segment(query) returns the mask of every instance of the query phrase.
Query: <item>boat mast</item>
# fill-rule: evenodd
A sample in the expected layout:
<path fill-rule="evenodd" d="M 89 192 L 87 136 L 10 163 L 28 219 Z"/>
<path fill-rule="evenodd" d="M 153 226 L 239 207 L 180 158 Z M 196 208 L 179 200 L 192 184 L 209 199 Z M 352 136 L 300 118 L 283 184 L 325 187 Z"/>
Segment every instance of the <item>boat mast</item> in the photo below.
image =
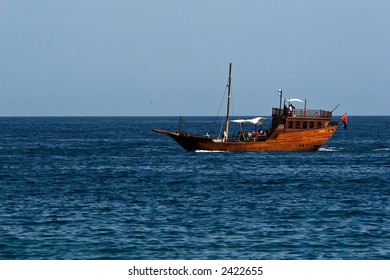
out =
<path fill-rule="evenodd" d="M 227 109 L 226 122 L 224 140 L 227 141 L 228 141 L 229 125 L 230 106 L 231 92 L 231 79 L 232 63 L 230 63 L 229 68 L 228 88 L 228 92 Z"/>

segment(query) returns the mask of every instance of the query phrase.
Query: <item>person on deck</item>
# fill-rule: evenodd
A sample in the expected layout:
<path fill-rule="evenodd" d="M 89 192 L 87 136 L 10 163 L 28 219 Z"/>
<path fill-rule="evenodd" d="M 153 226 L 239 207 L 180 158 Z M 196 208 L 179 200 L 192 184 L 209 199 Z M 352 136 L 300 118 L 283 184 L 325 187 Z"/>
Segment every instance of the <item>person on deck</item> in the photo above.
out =
<path fill-rule="evenodd" d="M 295 109 L 295 108 L 291 103 L 289 106 L 289 116 L 293 116 L 293 112 Z"/>

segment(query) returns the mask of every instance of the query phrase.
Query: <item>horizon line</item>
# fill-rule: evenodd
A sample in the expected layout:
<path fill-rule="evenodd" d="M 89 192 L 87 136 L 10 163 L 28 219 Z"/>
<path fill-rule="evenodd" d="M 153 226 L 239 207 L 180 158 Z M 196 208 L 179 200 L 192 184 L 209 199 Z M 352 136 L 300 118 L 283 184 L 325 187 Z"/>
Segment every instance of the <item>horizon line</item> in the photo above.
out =
<path fill-rule="evenodd" d="M 0 118 L 35 118 L 33 117 L 40 118 L 56 118 L 56 117 L 60 118 L 64 118 L 68 117 L 70 118 L 74 117 L 83 118 L 83 117 L 87 118 L 91 117 L 92 118 L 103 118 L 108 117 L 112 118 L 119 117 L 117 118 L 124 117 L 178 117 L 214 117 L 212 118 L 219 117 L 227 117 L 225 116 L 202 115 L 12 115 L 6 116 L 0 115 Z M 390 115 L 361 115 L 349 114 L 347 113 L 348 116 L 357 117 L 389 117 Z M 258 114 L 260 115 L 238 115 L 232 116 L 230 117 L 257 116 L 269 116 L 267 115 L 262 115 Z M 344 114 L 336 115 L 338 114 L 334 115 L 332 116 L 341 116 Z"/>

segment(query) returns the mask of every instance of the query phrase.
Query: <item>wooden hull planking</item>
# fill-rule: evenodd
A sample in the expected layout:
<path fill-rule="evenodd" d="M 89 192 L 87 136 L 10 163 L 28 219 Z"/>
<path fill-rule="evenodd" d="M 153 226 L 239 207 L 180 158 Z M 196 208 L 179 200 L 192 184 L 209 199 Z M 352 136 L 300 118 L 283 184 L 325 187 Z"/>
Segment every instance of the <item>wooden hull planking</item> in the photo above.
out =
<path fill-rule="evenodd" d="M 294 152 L 315 151 L 325 144 L 334 133 L 337 130 L 338 124 L 334 124 L 327 127 L 307 130 L 301 130 L 285 132 L 281 131 L 274 137 L 270 137 L 265 140 L 258 142 L 242 142 L 230 141 L 224 142 L 201 136 L 180 132 L 171 132 L 160 130 L 153 130 L 154 132 L 167 135 L 171 137 L 187 151 L 203 150 L 208 151 L 242 152 L 275 151 L 289 151 Z"/>

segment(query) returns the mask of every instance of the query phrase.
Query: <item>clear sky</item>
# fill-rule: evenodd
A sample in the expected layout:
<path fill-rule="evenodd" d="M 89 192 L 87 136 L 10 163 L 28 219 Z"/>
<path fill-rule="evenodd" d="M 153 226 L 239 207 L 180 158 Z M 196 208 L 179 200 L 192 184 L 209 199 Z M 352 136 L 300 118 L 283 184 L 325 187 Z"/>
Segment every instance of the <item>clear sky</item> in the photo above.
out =
<path fill-rule="evenodd" d="M 233 62 L 233 114 L 238 115 L 270 115 L 272 106 L 279 107 L 277 89 L 282 88 L 286 97 L 308 99 L 308 107 L 331 109 L 340 104 L 334 114 L 365 115 L 390 115 L 390 0 L 151 0 L 0 0 L 0 116 L 177 116 L 216 115 L 223 96 L 228 75 L 228 64 Z"/>

